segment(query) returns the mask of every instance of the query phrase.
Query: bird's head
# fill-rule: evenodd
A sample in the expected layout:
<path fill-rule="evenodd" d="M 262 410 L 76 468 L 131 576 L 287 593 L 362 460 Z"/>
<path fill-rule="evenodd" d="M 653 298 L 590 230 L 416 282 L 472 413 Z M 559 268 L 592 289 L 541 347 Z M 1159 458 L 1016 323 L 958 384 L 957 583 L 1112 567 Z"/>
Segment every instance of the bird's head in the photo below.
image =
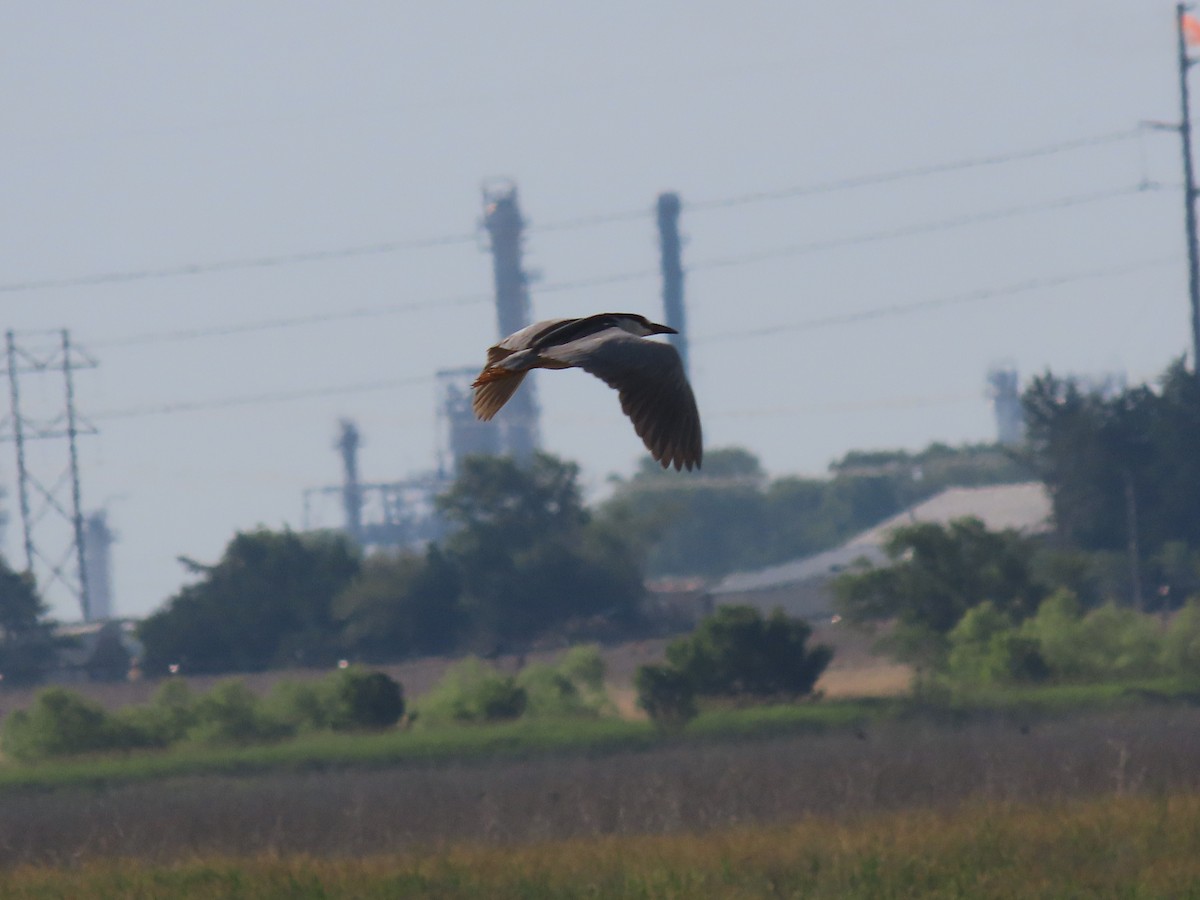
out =
<path fill-rule="evenodd" d="M 642 315 L 627 313 L 615 313 L 612 317 L 616 326 L 639 337 L 660 334 L 678 334 L 677 330 L 669 326 L 651 322 Z"/>

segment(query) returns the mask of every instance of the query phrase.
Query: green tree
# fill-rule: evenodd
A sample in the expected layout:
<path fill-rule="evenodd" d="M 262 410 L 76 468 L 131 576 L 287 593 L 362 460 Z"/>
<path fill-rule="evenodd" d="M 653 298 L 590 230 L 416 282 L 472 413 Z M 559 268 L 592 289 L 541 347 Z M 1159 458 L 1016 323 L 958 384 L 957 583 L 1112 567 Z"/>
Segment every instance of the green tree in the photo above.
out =
<path fill-rule="evenodd" d="M 421 700 L 418 709 L 420 724 L 456 722 L 465 723 L 509 720 L 519 718 L 525 711 L 529 697 L 513 675 L 505 675 L 476 657 L 467 657 L 448 669 L 441 679 Z"/>
<path fill-rule="evenodd" d="M 888 641 L 894 655 L 912 662 L 941 668 L 948 647 L 946 637 L 969 609 L 990 600 L 998 611 L 1018 621 L 1035 611 L 1045 591 L 1033 576 L 1034 541 L 1011 530 L 991 532 L 976 518 L 963 518 L 944 526 L 936 523 L 916 523 L 896 528 L 883 546 L 890 563 L 884 567 L 867 565 L 837 577 L 833 587 L 842 612 L 854 623 L 895 620 L 896 626 Z"/>
<path fill-rule="evenodd" d="M 32 576 L 28 573 L 17 573 L 0 558 L 0 674 L 8 684 L 25 684 L 37 682 L 56 665 L 56 654 L 59 643 L 53 635 L 53 623 L 46 619 L 47 608 L 37 590 Z"/>
<path fill-rule="evenodd" d="M 766 557 L 765 551 L 772 529 L 764 514 L 766 499 L 762 491 L 767 479 L 757 458 L 742 448 L 720 448 L 707 451 L 703 474 L 683 473 L 662 469 L 651 460 L 645 460 L 637 474 L 627 482 L 618 483 L 616 494 L 601 509 L 601 519 L 620 523 L 620 527 L 635 535 L 649 570 L 658 574 L 716 575 L 736 569 L 760 564 Z"/>
<path fill-rule="evenodd" d="M 144 669 L 159 674 L 175 663 L 186 672 L 254 671 L 276 666 L 329 664 L 338 657 L 337 628 L 332 612 L 333 600 L 360 571 L 358 557 L 341 536 L 300 536 L 290 531 L 276 532 L 264 530 L 236 534 L 216 565 L 185 564 L 201 578 L 172 597 L 163 608 L 142 621 L 138 634 L 145 647 Z"/>
<path fill-rule="evenodd" d="M 671 667 L 684 675 L 698 696 L 801 696 L 809 693 L 833 656 L 832 649 L 824 645 L 806 647 L 812 629 L 805 621 L 784 615 L 778 608 L 766 618 L 755 608 L 747 606 L 724 606 L 703 620 L 691 635 L 671 641 L 665 654 Z"/>
<path fill-rule="evenodd" d="M 635 675 L 635 687 L 638 698 L 638 706 L 646 712 L 653 722 L 665 728 L 673 729 L 681 727 L 697 715 L 694 687 L 688 675 L 669 665 L 643 665 L 638 668 Z"/>
<path fill-rule="evenodd" d="M 405 706 L 403 687 L 384 672 L 351 667 L 339 670 L 330 677 L 330 689 L 334 713 L 331 718 L 331 725 L 336 730 L 367 729 L 384 729 L 394 725 L 404 716 Z"/>
<path fill-rule="evenodd" d="M 1136 542 L 1142 559 L 1153 559 L 1172 541 L 1193 549 L 1200 548 L 1200 506 L 1192 500 L 1200 491 L 1200 455 L 1194 451 L 1200 440 L 1200 386 L 1179 360 L 1168 366 L 1156 390 L 1144 384 L 1120 390 L 1088 390 L 1076 380 L 1059 378 L 1049 373 L 1034 380 L 1023 396 L 1028 427 L 1030 463 L 1052 491 L 1056 529 L 1071 545 L 1090 551 L 1126 552 Z"/>
<path fill-rule="evenodd" d="M 1162 657 L 1164 667 L 1169 671 L 1194 677 L 1200 675 L 1200 599 L 1192 599 L 1185 604 L 1174 618 L 1163 640 Z"/>
<path fill-rule="evenodd" d="M 571 649 L 554 665 L 537 663 L 526 666 L 517 674 L 516 683 L 527 695 L 526 714 L 532 716 L 564 717 L 569 716 L 593 717 L 612 711 L 603 682 L 605 665 L 596 645 L 580 645 Z"/>
<path fill-rule="evenodd" d="M 341 642 L 348 655 L 370 661 L 381 662 L 412 656 L 444 653 L 452 650 L 465 626 L 459 601 L 461 590 L 459 572 L 437 545 L 431 545 L 423 555 L 406 552 L 395 554 L 376 554 L 364 560 L 361 572 L 334 600 L 334 616 L 341 626 Z"/>
<path fill-rule="evenodd" d="M 1053 676 L 1065 680 L 1106 680 L 1156 675 L 1163 671 L 1163 642 L 1156 620 L 1129 608 L 1108 604 L 1084 613 L 1076 598 L 1069 591 L 1058 591 L 1044 601 L 1037 614 L 1022 625 L 1020 634 L 1036 641 L 1041 654 Z"/>
<path fill-rule="evenodd" d="M 948 636 L 949 646 L 946 669 L 950 676 L 961 681 L 986 683 L 1029 682 L 1042 681 L 1049 677 L 1050 671 L 1036 639 L 1018 633 L 1011 618 L 999 610 L 988 600 L 967 611 Z"/>
<path fill-rule="evenodd" d="M 742 448 L 721 448 L 708 451 L 703 474 L 669 472 L 648 463 L 631 479 L 618 481 L 614 495 L 601 506 L 600 517 L 615 521 L 643 547 L 646 570 L 653 575 L 718 575 L 782 562 L 823 551 L 948 486 L 1001 483 L 1028 480 L 1033 476 L 1026 465 L 995 445 L 977 445 L 955 448 L 935 443 L 919 453 L 892 451 L 851 453 L 830 466 L 830 478 L 767 477 L 757 457 Z"/>
<path fill-rule="evenodd" d="M 14 711 L 5 718 L 1 745 L 6 755 L 22 761 L 34 761 L 45 758 L 106 750 L 117 745 L 118 736 L 108 715 L 102 707 L 74 692 L 58 687 L 50 687 L 39 691 L 30 709 Z"/>
<path fill-rule="evenodd" d="M 611 621 L 629 621 L 634 615 L 642 594 L 640 564 L 626 537 L 609 528 L 591 522 L 578 490 L 578 466 L 540 453 L 525 465 L 502 457 L 472 457 L 464 461 L 458 480 L 437 502 L 454 529 L 442 546 L 460 575 L 462 609 L 470 621 L 478 645 L 489 649 L 512 642 L 522 642 L 574 619 L 599 616 Z"/>
<path fill-rule="evenodd" d="M 280 720 L 246 685 L 241 679 L 230 679 L 218 683 L 208 692 L 197 699 L 195 707 L 195 723 L 188 732 L 188 737 L 207 743 L 220 744 L 247 744 L 280 739 L 291 735 L 294 730 L 290 723 Z"/>

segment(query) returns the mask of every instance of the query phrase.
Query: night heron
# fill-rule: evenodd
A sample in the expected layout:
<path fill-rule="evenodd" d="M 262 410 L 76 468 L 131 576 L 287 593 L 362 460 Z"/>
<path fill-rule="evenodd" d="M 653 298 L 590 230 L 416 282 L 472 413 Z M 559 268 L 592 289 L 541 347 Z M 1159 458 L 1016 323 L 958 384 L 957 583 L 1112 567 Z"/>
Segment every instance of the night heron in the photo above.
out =
<path fill-rule="evenodd" d="M 645 340 L 648 335 L 677 333 L 674 328 L 650 322 L 641 315 L 626 313 L 604 313 L 583 318 L 553 319 L 535 323 L 507 337 L 488 350 L 487 363 L 474 383 L 473 411 L 480 420 L 490 420 L 512 396 L 530 368 L 560 369 L 577 367 L 591 373 L 618 391 L 622 407 L 655 460 L 665 467 L 697 469 L 702 461 L 702 436 L 698 410 L 678 352 L 668 344 Z"/>

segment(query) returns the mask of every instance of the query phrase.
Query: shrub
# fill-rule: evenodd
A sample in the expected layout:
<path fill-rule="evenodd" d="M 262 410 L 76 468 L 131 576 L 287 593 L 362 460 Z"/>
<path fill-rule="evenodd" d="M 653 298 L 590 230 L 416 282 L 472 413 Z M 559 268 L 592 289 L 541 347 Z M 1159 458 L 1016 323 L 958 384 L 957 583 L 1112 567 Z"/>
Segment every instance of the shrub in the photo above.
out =
<path fill-rule="evenodd" d="M 438 684 L 423 698 L 419 706 L 420 720 L 424 722 L 484 722 L 518 718 L 525 710 L 528 698 L 524 689 L 517 685 L 515 678 L 503 675 L 476 657 L 468 657 L 449 669 Z"/>
<path fill-rule="evenodd" d="M 188 737 L 205 742 L 244 744 L 278 739 L 293 733 L 294 729 L 288 724 L 271 715 L 240 678 L 221 682 L 200 698 L 196 705 L 196 724 L 189 730 Z"/>
<path fill-rule="evenodd" d="M 282 680 L 275 683 L 265 701 L 265 707 L 276 720 L 286 723 L 297 731 L 325 730 L 333 727 L 334 712 L 328 681 L 302 681 Z"/>
<path fill-rule="evenodd" d="M 605 663 L 598 647 L 593 644 L 575 646 L 568 650 L 558 664 L 558 670 L 582 691 L 600 694 L 604 694 Z"/>
<path fill-rule="evenodd" d="M 667 648 L 668 663 L 688 679 L 695 693 L 701 696 L 801 696 L 810 692 L 832 657 L 832 650 L 823 644 L 808 650 L 806 644 L 812 630 L 805 621 L 787 616 L 777 609 L 766 619 L 752 606 L 727 606 L 703 620 L 692 635 L 673 641 Z"/>
<path fill-rule="evenodd" d="M 1162 670 L 1162 640 L 1157 623 L 1149 616 L 1109 603 L 1080 617 L 1071 595 L 1055 596 L 1042 605 L 1047 607 L 1027 622 L 1025 634 L 1037 640 L 1047 664 L 1056 676 L 1064 678 L 1129 678 L 1159 674 Z"/>
<path fill-rule="evenodd" d="M 695 693 L 691 679 L 688 675 L 670 666 L 646 665 L 638 668 L 635 677 L 635 686 L 638 696 L 638 704 L 656 724 L 668 728 L 681 727 L 696 716 Z"/>
<path fill-rule="evenodd" d="M 6 755 L 21 761 L 33 761 L 44 758 L 111 749 L 118 743 L 120 729 L 115 728 L 103 708 L 75 693 L 59 687 L 52 687 L 38 692 L 31 709 L 14 711 L 5 720 L 0 745 Z"/>
<path fill-rule="evenodd" d="M 556 665 L 534 664 L 523 669 L 517 676 L 517 685 L 526 692 L 527 701 L 526 713 L 535 716 L 598 716 L 611 710 L 603 679 L 605 667 L 598 648 L 593 645 L 581 645 L 568 650 Z"/>
<path fill-rule="evenodd" d="M 1171 672 L 1186 675 L 1200 675 L 1200 599 L 1193 598 L 1182 607 L 1171 623 L 1163 639 L 1162 654 L 1162 663 Z"/>
<path fill-rule="evenodd" d="M 1012 619 L 990 602 L 985 601 L 967 612 L 948 636 L 950 644 L 946 667 L 947 674 L 958 680 L 985 683 L 1043 681 L 1049 676 L 1049 669 L 1041 653 L 1038 641 L 1015 632 Z"/>
<path fill-rule="evenodd" d="M 575 683 L 558 669 L 547 664 L 535 664 L 526 667 L 517 675 L 516 684 L 527 695 L 526 712 L 533 716 L 563 717 L 589 712 Z"/>
<path fill-rule="evenodd" d="M 1022 635 L 1037 642 L 1044 659 L 1056 677 L 1069 677 L 1078 673 L 1072 670 L 1076 665 L 1078 627 L 1083 615 L 1082 607 L 1075 593 L 1066 589 L 1059 589 L 1044 600 L 1034 615 L 1023 623 L 1021 629 Z"/>
<path fill-rule="evenodd" d="M 328 679 L 332 705 L 331 726 L 337 730 L 358 729 L 382 729 L 395 725 L 404 714 L 405 706 L 402 686 L 384 672 L 366 670 L 358 668 L 348 668 L 334 673 Z"/>

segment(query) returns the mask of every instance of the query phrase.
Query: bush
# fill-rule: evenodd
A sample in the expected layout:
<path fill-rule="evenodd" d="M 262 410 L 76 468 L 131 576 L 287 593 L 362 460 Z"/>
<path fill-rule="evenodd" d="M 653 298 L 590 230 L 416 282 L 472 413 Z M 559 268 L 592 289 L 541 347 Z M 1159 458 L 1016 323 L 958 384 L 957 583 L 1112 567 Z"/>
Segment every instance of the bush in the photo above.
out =
<path fill-rule="evenodd" d="M 516 684 L 526 695 L 526 713 L 532 716 L 547 717 L 562 717 L 583 714 L 589 712 L 576 684 L 558 669 L 547 664 L 533 664 L 521 670 L 517 677 Z"/>
<path fill-rule="evenodd" d="M 1028 682 L 1044 681 L 1049 675 L 1049 668 L 1041 653 L 1038 640 L 1016 633 L 1010 617 L 996 608 L 992 603 L 985 601 L 967 612 L 948 636 L 950 644 L 946 668 L 947 674 L 958 680 L 982 683 Z"/>
<path fill-rule="evenodd" d="M 598 647 L 593 644 L 574 646 L 563 656 L 558 665 L 557 669 L 584 693 L 604 694 L 605 663 Z"/>
<path fill-rule="evenodd" d="M 766 619 L 752 606 L 727 606 L 703 620 L 691 636 L 675 640 L 667 648 L 668 663 L 686 677 L 698 696 L 732 696 L 747 695 L 761 697 L 784 695 L 794 697 L 809 694 L 832 657 L 832 650 L 823 644 L 809 650 L 806 645 L 812 629 L 805 621 L 784 615 L 778 608 Z"/>
<path fill-rule="evenodd" d="M 328 681 L 301 681 L 281 680 L 273 685 L 264 706 L 276 720 L 286 723 L 296 731 L 326 730 L 332 728 L 335 715 Z"/>
<path fill-rule="evenodd" d="M 1057 677 L 1068 679 L 1120 678 L 1153 676 L 1162 672 L 1163 646 L 1158 624 L 1153 618 L 1131 609 L 1108 604 L 1081 616 L 1077 602 L 1069 592 L 1059 592 L 1046 600 L 1036 615 L 1026 622 L 1022 634 L 1037 641 L 1050 671 Z"/>
<path fill-rule="evenodd" d="M 39 692 L 29 710 L 14 711 L 5 720 L 0 745 L 7 756 L 20 761 L 34 761 L 45 758 L 113 749 L 128 741 L 138 744 L 136 732 L 115 725 L 102 707 L 75 693 L 59 687 L 51 687 Z"/>
<path fill-rule="evenodd" d="M 612 711 L 603 680 L 605 668 L 599 649 L 593 645 L 582 645 L 569 650 L 556 665 L 535 664 L 522 669 L 516 680 L 518 686 L 526 692 L 527 699 L 526 714 L 545 717 L 596 716 Z"/>
<path fill-rule="evenodd" d="M 222 681 L 196 702 L 196 724 L 188 731 L 188 737 L 208 743 L 222 743 L 245 744 L 261 741 L 276 740 L 294 733 L 294 728 L 271 714 L 240 679 Z"/>
<path fill-rule="evenodd" d="M 512 676 L 505 676 L 476 657 L 468 657 L 449 669 L 438 684 L 423 698 L 419 706 L 420 721 L 424 723 L 447 722 L 484 722 L 519 718 L 525 710 L 529 697 Z"/>
<path fill-rule="evenodd" d="M 383 729 L 395 725 L 404 714 L 405 706 L 402 686 L 384 672 L 366 670 L 358 668 L 350 668 L 336 672 L 328 678 L 332 705 L 331 726 L 336 730 L 359 729 Z"/>
<path fill-rule="evenodd" d="M 1200 599 L 1193 599 L 1188 601 L 1180 610 L 1171 623 L 1163 639 L 1162 654 L 1162 662 L 1169 672 L 1185 675 L 1200 675 Z"/>
<path fill-rule="evenodd" d="M 638 696 L 638 704 L 656 724 L 669 728 L 681 727 L 696 716 L 695 692 L 689 675 L 669 666 L 646 665 L 638 668 L 635 677 L 635 686 Z"/>
<path fill-rule="evenodd" d="M 696 714 L 696 697 L 707 696 L 797 697 L 809 693 L 832 657 L 832 650 L 824 644 L 811 649 L 805 647 L 812 630 L 805 621 L 785 616 L 778 608 L 765 620 L 757 609 L 746 606 L 727 606 L 703 620 L 692 635 L 673 641 L 666 650 L 668 665 L 639 667 L 635 680 L 639 704 L 657 724 L 680 726 Z"/>

